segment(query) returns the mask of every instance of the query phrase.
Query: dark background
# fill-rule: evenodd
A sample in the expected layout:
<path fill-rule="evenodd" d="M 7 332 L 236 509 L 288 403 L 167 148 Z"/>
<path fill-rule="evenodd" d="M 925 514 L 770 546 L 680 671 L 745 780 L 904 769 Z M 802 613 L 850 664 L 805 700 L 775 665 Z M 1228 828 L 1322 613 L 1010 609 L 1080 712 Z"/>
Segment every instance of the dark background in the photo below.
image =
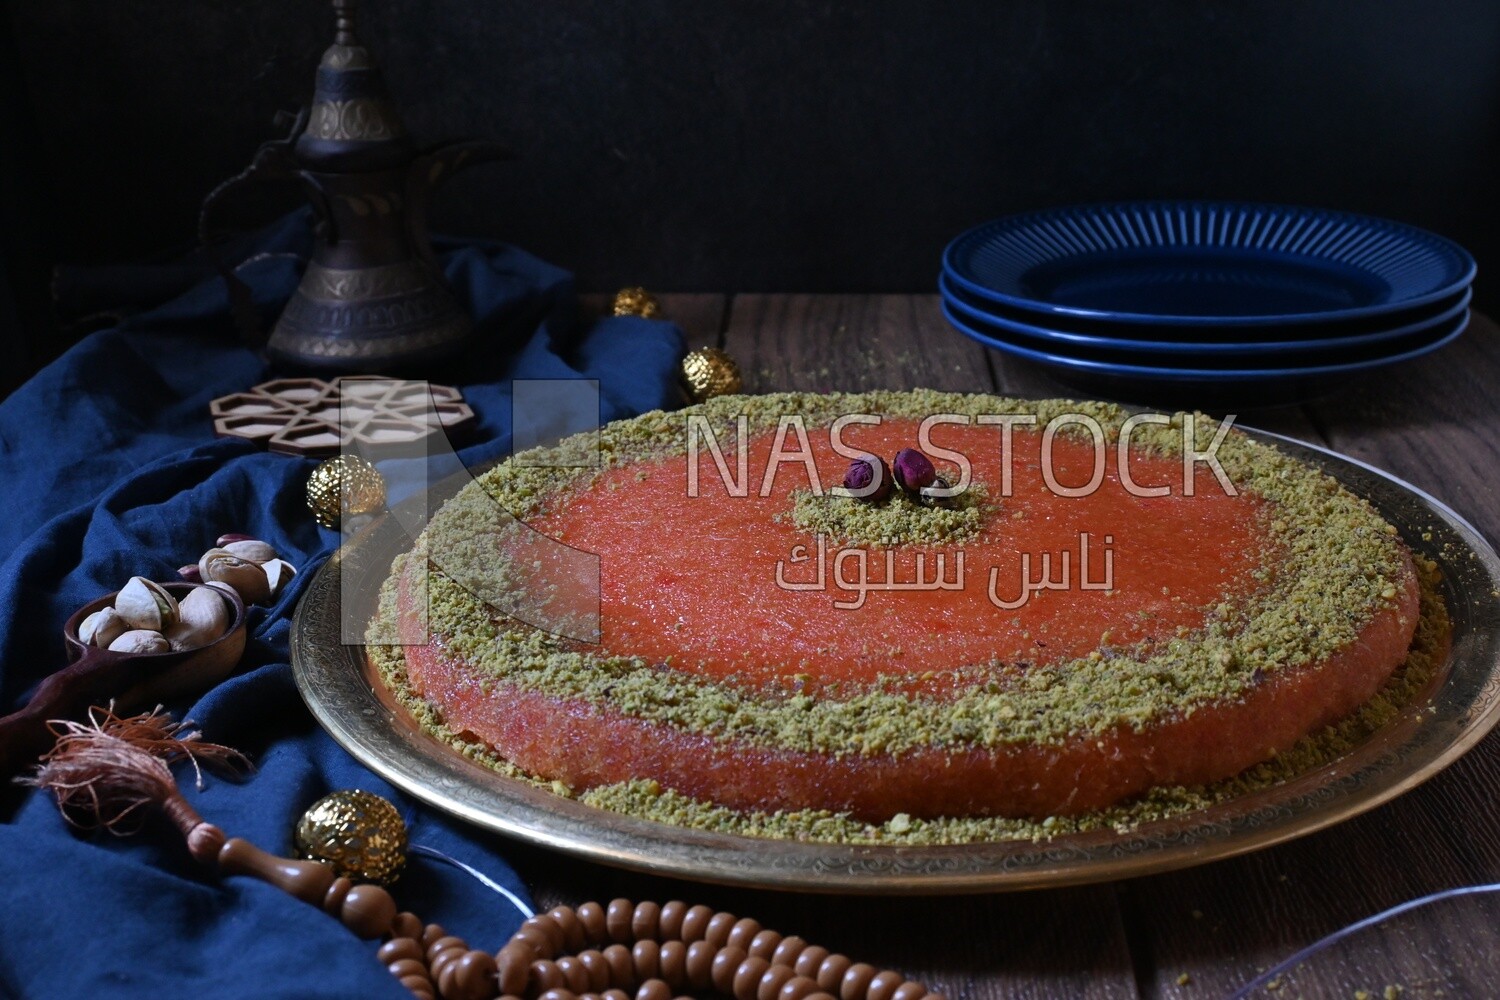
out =
<path fill-rule="evenodd" d="M 1016 210 L 1119 197 L 1204 196 L 1314 204 L 1385 215 L 1430 228 L 1465 243 L 1480 259 L 1479 306 L 1496 309 L 1484 275 L 1500 258 L 1494 190 L 1500 165 L 1500 7 L 1494 0 L 1280 2 L 967 0 L 854 3 L 575 0 L 540 4 L 502 0 L 370 0 L 362 14 L 363 29 L 419 142 L 467 136 L 496 138 L 523 154 L 520 161 L 477 168 L 437 196 L 436 229 L 504 238 L 578 272 L 582 286 L 603 291 L 631 282 L 664 291 L 932 291 L 942 244 L 970 224 Z M 24 335 L 5 344 L 12 374 L 56 352 L 76 330 L 56 328 L 47 284 L 53 263 L 138 260 L 187 248 L 202 194 L 247 163 L 258 142 L 279 135 L 272 116 L 305 100 L 333 18 L 317 0 L 10 0 L 0 25 L 0 181 L 7 273 Z M 268 219 L 297 198 L 280 190 L 238 205 L 240 223 Z"/>

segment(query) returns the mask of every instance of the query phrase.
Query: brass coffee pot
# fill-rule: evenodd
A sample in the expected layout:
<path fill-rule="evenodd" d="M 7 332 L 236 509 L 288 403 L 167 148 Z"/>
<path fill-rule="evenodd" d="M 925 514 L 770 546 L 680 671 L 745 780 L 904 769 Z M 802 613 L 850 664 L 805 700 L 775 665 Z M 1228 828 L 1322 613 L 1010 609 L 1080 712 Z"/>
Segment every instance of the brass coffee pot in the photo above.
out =
<path fill-rule="evenodd" d="M 263 144 L 246 170 L 210 193 L 201 210 L 200 233 L 212 205 L 243 181 L 290 176 L 300 181 L 316 212 L 315 247 L 299 286 L 278 320 L 265 346 L 271 359 L 284 368 L 360 373 L 410 372 L 457 353 L 472 334 L 472 320 L 447 285 L 427 238 L 426 215 L 429 192 L 463 167 L 511 155 L 499 146 L 485 142 L 455 142 L 419 152 L 408 136 L 371 53 L 356 36 L 355 0 L 333 0 L 337 35 L 318 66 L 312 107 L 299 115 L 289 138 Z"/>

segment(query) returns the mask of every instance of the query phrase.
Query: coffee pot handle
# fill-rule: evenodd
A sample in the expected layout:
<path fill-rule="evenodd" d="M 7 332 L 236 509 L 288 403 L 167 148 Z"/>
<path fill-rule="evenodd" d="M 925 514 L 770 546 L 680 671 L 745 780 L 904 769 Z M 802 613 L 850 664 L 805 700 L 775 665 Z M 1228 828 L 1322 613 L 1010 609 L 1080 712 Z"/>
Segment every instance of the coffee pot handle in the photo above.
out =
<path fill-rule="evenodd" d="M 462 170 L 478 164 L 513 159 L 515 154 L 497 143 L 475 140 L 449 143 L 422 152 L 414 160 L 408 173 L 406 194 L 408 232 L 418 252 L 426 263 L 436 270 L 441 269 L 427 238 L 427 215 L 431 191 Z"/>

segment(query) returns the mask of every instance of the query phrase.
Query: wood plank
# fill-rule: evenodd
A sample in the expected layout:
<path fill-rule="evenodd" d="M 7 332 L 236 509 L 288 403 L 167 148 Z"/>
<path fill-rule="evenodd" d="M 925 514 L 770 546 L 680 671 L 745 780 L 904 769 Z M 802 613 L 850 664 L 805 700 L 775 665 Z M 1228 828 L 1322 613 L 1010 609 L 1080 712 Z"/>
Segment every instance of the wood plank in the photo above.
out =
<path fill-rule="evenodd" d="M 1449 887 L 1500 880 L 1500 796 L 1500 743 L 1491 738 L 1426 785 L 1367 815 L 1291 844 L 1192 870 L 1133 881 L 1126 891 L 1126 914 L 1140 946 L 1146 997 L 1224 996 L 1303 947 L 1348 924 L 1405 901 Z M 1437 921 L 1409 920 L 1407 968 L 1420 971 L 1435 962 L 1440 968 L 1449 949 L 1464 948 Z M 1189 975 L 1191 983 L 1178 985 L 1181 974 Z"/>
<path fill-rule="evenodd" d="M 930 898 L 872 898 L 762 891 L 694 883 L 616 870 L 585 862 L 561 859 L 535 848 L 506 846 L 519 872 L 541 874 L 532 894 L 540 906 L 614 898 L 666 900 L 676 898 L 751 917 L 784 934 L 794 934 L 872 965 L 897 971 L 954 1000 L 1116 1000 L 1138 996 L 1112 890 L 1100 887 L 986 897 Z"/>
<path fill-rule="evenodd" d="M 941 318 L 932 296 L 880 295 L 741 295 L 734 297 L 723 348 L 738 361 L 745 375 L 747 392 L 760 392 L 792 389 L 813 391 L 933 388 L 946 391 L 989 392 L 995 388 L 982 347 L 957 335 Z"/>
<path fill-rule="evenodd" d="M 1306 406 L 1298 405 L 1248 410 L 1236 414 L 1236 426 L 1263 430 L 1288 436 L 1298 440 L 1326 446 L 1328 442 Z"/>
<path fill-rule="evenodd" d="M 960 391 L 991 391 L 1028 398 L 1073 397 L 1079 392 L 1049 377 L 1043 369 L 979 345 L 953 330 L 944 318 L 936 295 L 851 296 L 787 295 L 742 295 L 735 297 L 725 343 L 737 358 L 753 344 L 766 355 L 766 360 L 743 359 L 749 391 L 767 391 L 767 387 L 785 385 L 787 377 L 815 374 L 810 384 L 820 389 L 837 388 L 857 389 L 930 387 Z M 1302 406 L 1257 409 L 1241 415 L 1241 423 L 1322 444 L 1322 436 Z M 843 371 L 847 382 L 837 386 L 830 380 L 832 371 Z M 853 366 L 844 363 L 852 349 L 858 363 Z M 768 328 L 775 342 L 760 339 Z M 991 373 L 986 385 L 981 366 Z"/>
<path fill-rule="evenodd" d="M 689 350 L 707 346 L 720 346 L 726 321 L 729 297 L 721 294 L 700 293 L 664 293 L 658 297 L 661 304 L 663 317 L 676 323 L 685 333 Z"/>
<path fill-rule="evenodd" d="M 729 296 L 716 293 L 663 293 L 655 295 L 661 307 L 661 316 L 677 324 L 686 336 L 689 349 L 707 346 L 717 346 L 721 338 Z M 603 294 L 580 295 L 580 314 L 585 318 L 604 315 L 610 307 L 614 296 Z"/>
<path fill-rule="evenodd" d="M 1324 428 L 1333 447 L 1399 475 L 1454 507 L 1492 540 L 1500 537 L 1500 491 L 1496 491 L 1496 470 L 1500 465 L 1500 328 L 1491 318 L 1476 314 L 1465 334 L 1447 348 L 1394 370 L 1379 373 L 1356 385 L 1347 395 L 1312 406 L 1313 416 Z"/>
<path fill-rule="evenodd" d="M 1500 738 L 1494 734 L 1449 769 L 1415 791 L 1363 817 L 1292 844 L 1198 869 L 1132 882 L 1125 909 L 1147 957 L 1145 995 L 1162 997 L 1223 995 L 1295 951 L 1342 926 L 1412 898 L 1453 886 L 1500 881 Z M 1491 538 L 1500 536 L 1500 500 L 1492 471 L 1500 460 L 1500 410 L 1489 393 L 1500 380 L 1500 331 L 1491 320 L 1477 316 L 1471 330 L 1458 342 L 1437 354 L 1357 384 L 1344 396 L 1312 404 L 1307 410 L 1332 447 L 1407 479 L 1451 504 Z M 1451 949 L 1465 947 L 1434 917 L 1409 920 L 1399 946 L 1413 982 L 1459 960 Z M 1370 940 L 1366 966 L 1388 956 L 1389 940 Z M 1182 972 L 1192 977 L 1187 987 L 1176 984 Z M 1384 984 L 1354 984 L 1378 992 Z M 1429 995 L 1409 988 L 1406 995 Z"/>

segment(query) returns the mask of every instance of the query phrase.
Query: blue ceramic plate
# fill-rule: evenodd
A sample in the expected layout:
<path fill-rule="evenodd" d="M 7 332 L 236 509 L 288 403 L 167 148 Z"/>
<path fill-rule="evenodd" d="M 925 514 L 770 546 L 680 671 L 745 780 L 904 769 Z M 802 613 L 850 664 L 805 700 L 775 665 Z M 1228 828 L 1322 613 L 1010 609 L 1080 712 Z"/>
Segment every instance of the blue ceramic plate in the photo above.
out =
<path fill-rule="evenodd" d="M 1075 332 L 1059 318 L 1051 319 L 1052 326 L 1038 326 L 1015 319 L 1016 313 L 1004 311 L 954 286 L 944 275 L 938 282 L 945 302 L 959 315 L 982 327 L 987 324 L 1002 331 L 1016 342 L 1079 357 L 1092 357 L 1129 363 L 1181 366 L 1237 364 L 1262 367 L 1271 362 L 1297 365 L 1354 361 L 1403 351 L 1402 344 L 1453 320 L 1468 309 L 1473 290 L 1467 288 L 1455 299 L 1443 300 L 1441 309 L 1428 311 L 1421 319 L 1371 333 L 1288 340 L 1196 342 L 1184 339 L 1154 340 Z M 1118 327 L 1120 333 L 1142 336 L 1152 332 L 1139 326 Z M 1325 334 L 1340 328 L 1324 326 Z"/>
<path fill-rule="evenodd" d="M 1476 263 L 1462 247 L 1431 233 L 1395 222 L 1327 210 L 1224 202 L 1139 202 L 1070 208 L 1003 218 L 961 234 L 944 251 L 943 266 L 954 282 L 972 295 L 1055 317 L 1078 317 L 1116 322 L 1200 325 L 1251 325 L 1350 320 L 1431 303 L 1461 291 L 1473 278 Z"/>
<path fill-rule="evenodd" d="M 1319 320 L 1246 324 L 1154 322 L 1115 321 L 1093 317 L 1065 316 L 1017 307 L 970 293 L 944 269 L 939 275 L 939 286 L 948 296 L 988 316 L 1001 318 L 1010 322 L 1103 338 L 1149 340 L 1160 343 L 1177 342 L 1190 345 L 1217 343 L 1244 345 L 1260 342 L 1281 343 L 1302 340 L 1324 340 L 1384 333 L 1394 328 L 1412 326 L 1442 317 L 1473 291 L 1467 284 L 1458 291 L 1425 304 L 1345 320 L 1331 321 Z"/>
<path fill-rule="evenodd" d="M 945 317 L 960 332 L 983 345 L 1040 366 L 1059 381 L 1093 395 L 1132 402 L 1194 406 L 1216 412 L 1227 408 L 1286 405 L 1325 395 L 1348 385 L 1350 377 L 1412 360 L 1443 347 L 1458 337 L 1468 325 L 1468 311 L 1437 327 L 1400 353 L 1358 361 L 1303 366 L 1271 367 L 1186 367 L 1121 363 L 1084 358 L 1026 346 L 1008 338 L 1004 330 L 966 318 L 944 300 L 942 306 Z"/>

